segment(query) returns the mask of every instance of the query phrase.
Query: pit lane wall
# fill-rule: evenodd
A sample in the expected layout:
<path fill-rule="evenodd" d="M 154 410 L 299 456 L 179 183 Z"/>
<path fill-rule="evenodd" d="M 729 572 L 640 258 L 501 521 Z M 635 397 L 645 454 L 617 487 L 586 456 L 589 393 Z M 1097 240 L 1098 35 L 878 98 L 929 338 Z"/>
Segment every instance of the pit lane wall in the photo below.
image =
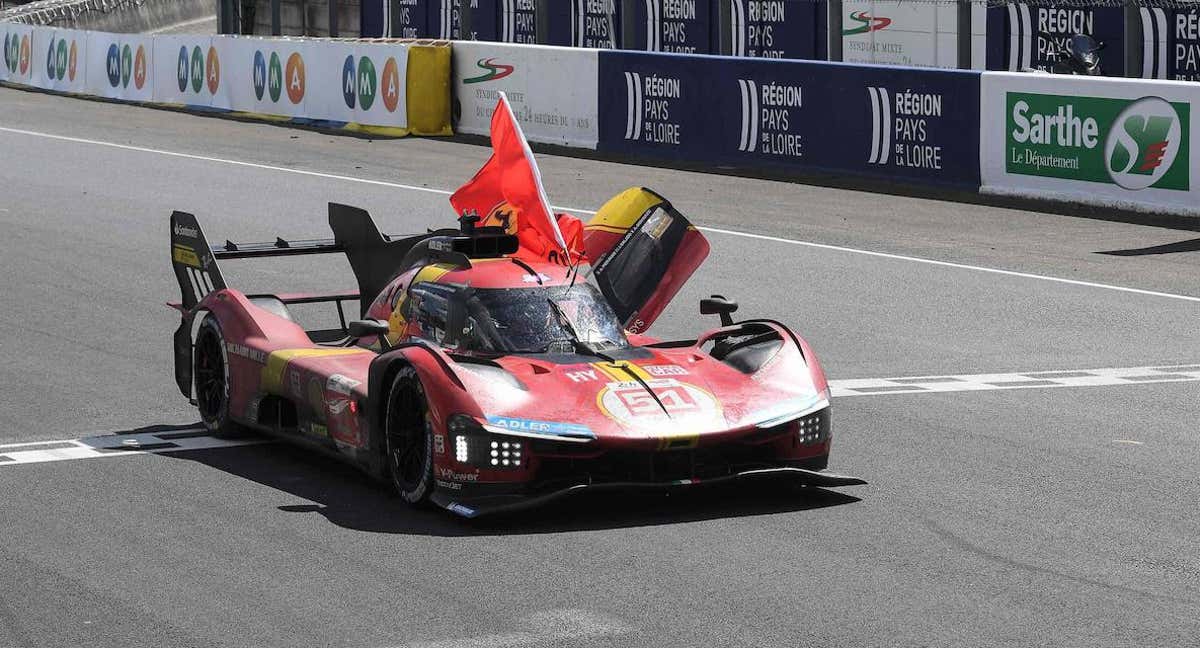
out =
<path fill-rule="evenodd" d="M 485 135 L 498 90 L 507 91 L 530 141 L 593 150 L 623 160 L 775 175 L 858 178 L 892 183 L 1080 203 L 1138 211 L 1200 215 L 1200 166 L 1195 104 L 1200 103 L 1200 85 L 1180 81 L 1078 77 L 786 60 L 689 55 L 475 42 L 454 43 L 455 113 L 459 132 Z"/>
<path fill-rule="evenodd" d="M 0 82 L 65 93 L 207 111 L 227 112 L 256 118 L 393 135 L 450 135 L 450 49 L 447 43 L 352 40 L 259 38 L 228 36 L 122 34 L 0 23 L 3 40 L 3 64 L 0 68 Z"/>

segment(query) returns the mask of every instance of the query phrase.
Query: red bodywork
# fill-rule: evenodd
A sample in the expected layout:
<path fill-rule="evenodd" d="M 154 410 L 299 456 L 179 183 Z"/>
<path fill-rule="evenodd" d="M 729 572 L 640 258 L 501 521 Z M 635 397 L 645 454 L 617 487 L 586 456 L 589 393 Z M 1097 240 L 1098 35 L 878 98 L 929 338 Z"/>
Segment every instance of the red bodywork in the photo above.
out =
<path fill-rule="evenodd" d="M 434 502 L 466 517 L 522 506 L 580 489 L 607 486 L 675 486 L 768 473 L 790 473 L 813 485 L 846 485 L 861 481 L 823 473 L 831 447 L 828 383 L 815 355 L 805 342 L 781 324 L 763 319 L 710 329 L 693 341 L 664 343 L 643 334 L 628 333 L 630 348 L 604 358 L 585 354 L 475 354 L 441 346 L 403 315 L 411 287 L 425 282 L 479 288 L 542 288 L 551 291 L 572 281 L 569 269 L 549 263 L 520 263 L 503 257 L 475 260 L 467 267 L 422 262 L 393 278 L 366 307 L 365 317 L 389 322 L 389 334 L 320 345 L 282 309 L 228 288 L 214 290 L 184 311 L 186 317 L 208 312 L 218 320 L 225 340 L 230 416 L 239 423 L 294 438 L 338 454 L 380 477 L 387 475 L 381 432 L 392 377 L 400 366 L 412 366 L 424 387 L 433 434 Z M 488 436 L 466 461 L 459 461 L 465 443 L 448 429 L 453 415 L 471 416 Z M 501 445 L 514 455 L 513 465 L 499 466 Z M 304 296 L 278 296 L 278 303 L 305 301 Z"/>

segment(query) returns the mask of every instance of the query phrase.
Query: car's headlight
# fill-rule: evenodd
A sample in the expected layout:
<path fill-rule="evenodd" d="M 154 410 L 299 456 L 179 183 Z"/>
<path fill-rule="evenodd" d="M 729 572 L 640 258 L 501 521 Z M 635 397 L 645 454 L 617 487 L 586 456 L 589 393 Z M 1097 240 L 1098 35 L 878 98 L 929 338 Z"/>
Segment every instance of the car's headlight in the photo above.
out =
<path fill-rule="evenodd" d="M 487 432 L 477 420 L 470 416 L 462 414 L 455 414 L 449 420 L 448 427 L 454 450 L 454 458 L 459 463 L 494 470 L 520 469 L 526 461 L 526 444 L 519 439 L 507 438 Z"/>

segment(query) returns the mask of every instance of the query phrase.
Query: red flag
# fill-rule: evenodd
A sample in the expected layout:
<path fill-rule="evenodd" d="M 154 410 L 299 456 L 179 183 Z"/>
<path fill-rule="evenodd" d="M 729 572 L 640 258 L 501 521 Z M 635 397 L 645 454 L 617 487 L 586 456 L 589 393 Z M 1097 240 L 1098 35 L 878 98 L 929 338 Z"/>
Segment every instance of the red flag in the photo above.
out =
<path fill-rule="evenodd" d="M 504 93 L 500 93 L 500 99 L 493 114 L 490 133 L 493 155 L 474 177 L 451 196 L 450 201 L 457 213 L 476 212 L 480 217 L 479 226 L 502 226 L 510 233 L 517 235 L 520 241 L 519 256 L 570 262 L 582 254 L 582 225 L 574 217 L 564 214 L 554 215 L 550 208 L 535 159 Z M 572 234 L 570 244 L 563 236 L 560 223 Z"/>

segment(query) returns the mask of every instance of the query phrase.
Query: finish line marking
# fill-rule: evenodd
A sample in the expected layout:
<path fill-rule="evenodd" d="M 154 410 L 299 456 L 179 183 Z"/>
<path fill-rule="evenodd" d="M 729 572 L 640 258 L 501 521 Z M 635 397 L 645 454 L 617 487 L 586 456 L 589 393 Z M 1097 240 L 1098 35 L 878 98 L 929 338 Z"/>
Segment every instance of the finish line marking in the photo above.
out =
<path fill-rule="evenodd" d="M 697 225 L 697 229 L 705 232 L 828 250 L 972 271 L 1092 288 L 1103 289 L 1154 297 L 1200 303 L 1200 297 L 1171 293 L 995 268 L 833 245 Z M 150 148 L 6 127 L 0 127 L 1 132 L 100 146 L 152 154 L 295 174 L 446 196 L 452 195 L 452 191 L 428 187 L 257 163 Z M 594 210 L 561 206 L 551 206 L 555 209 L 577 214 L 596 214 Z"/>
<path fill-rule="evenodd" d="M 872 379 L 829 380 L 832 396 L 839 397 L 926 393 L 935 393 L 1071 387 L 1093 387 L 1175 382 L 1200 381 L 1200 364 L 1185 365 L 1077 370 L 1039 371 L 1012 373 L 922 376 Z"/>
<path fill-rule="evenodd" d="M 102 435 L 73 440 L 28 442 L 0 445 L 0 467 L 14 465 L 163 453 L 260 444 L 267 440 L 252 437 L 241 439 L 217 439 L 201 428 L 162 432 L 121 435 Z"/>
<path fill-rule="evenodd" d="M 1098 387 L 1200 381 L 1200 364 L 1187 365 L 979 374 L 921 376 L 880 379 L 829 380 L 833 398 L 844 397 L 1073 387 Z M 254 436 L 238 439 L 219 439 L 211 436 L 202 427 L 153 433 L 100 435 L 74 440 L 35 441 L 0 445 L 0 468 L 15 465 L 111 457 L 168 453 L 271 443 L 272 439 Z M 1138 443 L 1114 439 L 1114 443 Z"/>

